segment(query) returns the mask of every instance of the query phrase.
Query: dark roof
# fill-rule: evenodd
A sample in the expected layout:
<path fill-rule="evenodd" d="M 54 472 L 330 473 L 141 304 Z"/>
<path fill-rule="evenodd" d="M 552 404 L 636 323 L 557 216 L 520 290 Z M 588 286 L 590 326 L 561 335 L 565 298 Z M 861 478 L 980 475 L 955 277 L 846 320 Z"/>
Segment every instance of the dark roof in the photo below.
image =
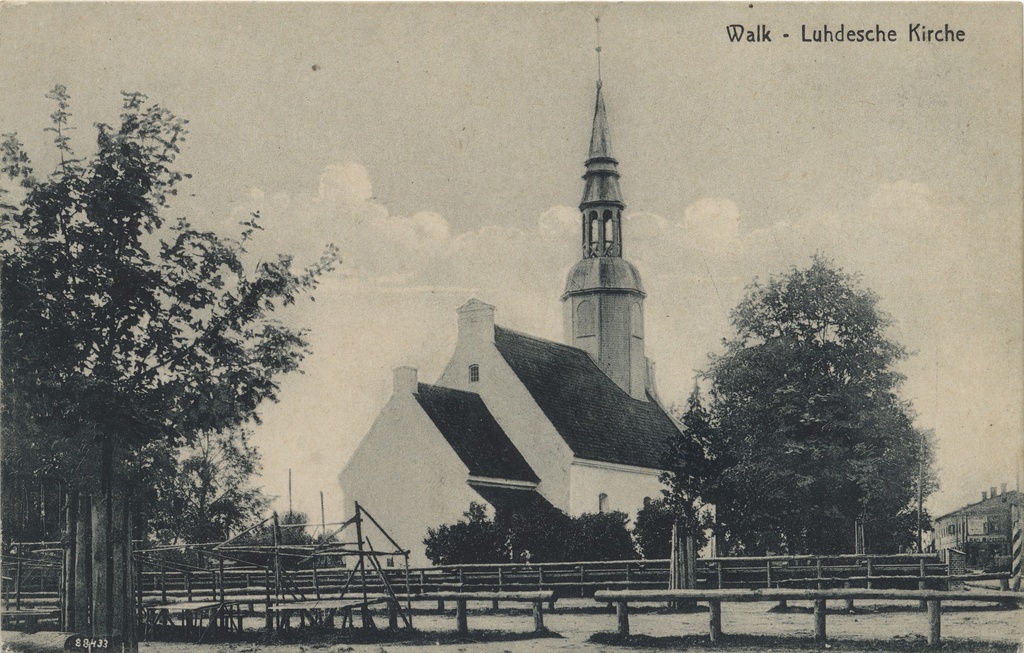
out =
<path fill-rule="evenodd" d="M 1003 504 L 1019 505 L 1024 497 L 1020 491 L 1014 490 L 1008 490 L 994 496 L 989 496 L 985 499 L 971 504 L 966 505 L 937 517 L 933 518 L 934 523 L 946 519 L 952 516 L 957 516 L 981 514 L 988 514 Z"/>
<path fill-rule="evenodd" d="M 586 352 L 577 348 L 536 338 L 495 326 L 495 346 L 576 456 L 585 459 L 660 469 L 669 439 L 678 432 L 674 423 L 655 400 L 642 401 L 632 398 L 604 373 Z"/>
<path fill-rule="evenodd" d="M 419 403 L 452 448 L 469 470 L 470 475 L 490 478 L 534 482 L 540 482 L 538 477 L 495 420 L 478 394 L 420 383 L 415 395 Z"/>
<path fill-rule="evenodd" d="M 541 514 L 545 511 L 554 509 L 550 502 L 533 489 L 520 489 L 505 487 L 499 487 L 477 484 L 470 482 L 469 485 L 484 499 L 495 508 L 496 512 L 513 512 Z"/>

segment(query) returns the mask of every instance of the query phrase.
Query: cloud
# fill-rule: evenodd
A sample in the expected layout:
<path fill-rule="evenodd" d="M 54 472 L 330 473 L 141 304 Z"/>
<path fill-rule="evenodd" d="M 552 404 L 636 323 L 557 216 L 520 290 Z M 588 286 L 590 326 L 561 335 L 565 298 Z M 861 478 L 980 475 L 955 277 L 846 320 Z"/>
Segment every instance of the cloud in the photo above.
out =
<path fill-rule="evenodd" d="M 752 281 L 806 265 L 815 252 L 829 257 L 846 270 L 863 274 L 863 284 L 882 296 L 882 307 L 899 321 L 894 336 L 919 354 L 905 364 L 906 396 L 914 401 L 926 426 L 937 426 L 947 456 L 939 464 L 956 466 L 955 451 L 981 433 L 996 443 L 1022 419 L 1012 400 L 1021 393 L 1021 293 L 1006 291 L 1021 287 L 1018 243 L 994 228 L 999 216 L 987 215 L 925 184 L 899 180 L 879 185 L 857 205 L 813 207 L 763 228 L 749 229 L 743 218 L 745 207 L 723 197 L 701 197 L 676 216 L 634 211 L 624 216 L 624 255 L 639 267 L 647 292 L 647 354 L 658 362 L 658 385 L 667 402 L 683 398 L 692 386 L 695 371 L 707 368 L 707 357 L 731 331 L 728 315 Z M 253 189 L 240 215 L 259 209 L 264 214 L 264 257 L 272 250 L 300 252 L 311 262 L 327 241 L 336 243 L 344 260 L 340 273 L 323 288 L 333 294 L 316 305 L 328 314 L 316 328 L 331 356 L 354 356 L 332 390 L 340 396 L 361 397 L 361 416 L 346 436 L 351 447 L 386 396 L 367 399 L 357 380 L 369 373 L 386 390 L 387 369 L 393 364 L 441 365 L 454 339 L 454 308 L 473 295 L 497 306 L 500 324 L 557 340 L 561 338 L 560 296 L 568 268 L 579 259 L 579 218 L 576 208 L 554 205 L 522 228 L 484 220 L 474 229 L 457 233 L 444 215 L 427 211 L 398 215 L 374 198 L 371 179 L 361 164 L 348 162 L 325 167 L 308 196 L 289 196 Z M 352 422 L 352 413 L 336 412 L 322 422 Z M 1006 398 L 994 415 L 989 398 Z"/>

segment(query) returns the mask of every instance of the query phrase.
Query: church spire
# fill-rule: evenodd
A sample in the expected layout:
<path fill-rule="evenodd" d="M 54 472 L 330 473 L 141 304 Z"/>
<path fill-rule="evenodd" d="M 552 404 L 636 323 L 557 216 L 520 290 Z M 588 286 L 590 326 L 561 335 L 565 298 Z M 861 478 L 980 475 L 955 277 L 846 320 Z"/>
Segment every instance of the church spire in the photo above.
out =
<path fill-rule="evenodd" d="M 563 299 L 563 320 L 566 342 L 588 352 L 601 369 L 624 391 L 635 399 L 647 401 L 648 383 L 647 361 L 644 353 L 643 302 L 645 295 L 638 270 L 622 257 L 622 213 L 625 207 L 619 186 L 618 162 L 612 155 L 607 115 L 600 76 L 597 81 L 590 146 L 585 164 L 583 197 L 580 204 L 582 235 L 582 257 L 569 273 Z"/>
<path fill-rule="evenodd" d="M 607 115 L 600 78 L 596 86 L 596 95 L 591 137 L 584 179 L 584 191 L 580 206 L 583 219 L 583 254 L 585 258 L 599 256 L 622 256 L 621 223 L 621 213 L 625 207 L 619 185 L 618 163 L 612 154 Z"/>

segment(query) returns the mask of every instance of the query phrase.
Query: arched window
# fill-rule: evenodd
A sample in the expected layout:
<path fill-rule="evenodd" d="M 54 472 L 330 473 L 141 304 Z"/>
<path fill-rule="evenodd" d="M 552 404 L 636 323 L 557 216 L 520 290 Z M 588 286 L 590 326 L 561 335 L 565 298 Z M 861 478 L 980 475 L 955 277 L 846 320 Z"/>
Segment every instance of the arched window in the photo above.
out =
<path fill-rule="evenodd" d="M 479 382 L 479 365 L 475 364 L 471 364 L 468 369 L 469 378 L 469 382 Z"/>
<path fill-rule="evenodd" d="M 598 512 L 603 513 L 608 512 L 608 495 L 605 493 L 600 493 L 598 496 Z"/>
<path fill-rule="evenodd" d="M 614 240 L 614 224 L 611 211 L 604 211 L 604 239 L 609 242 Z"/>
<path fill-rule="evenodd" d="M 596 332 L 596 324 L 595 305 L 592 300 L 587 299 L 580 302 L 576 308 L 576 318 L 574 322 L 575 330 L 575 336 L 579 337 L 586 336 L 593 336 Z"/>
<path fill-rule="evenodd" d="M 591 229 L 591 242 L 598 242 L 600 239 L 600 225 L 596 211 L 590 213 Z"/>
<path fill-rule="evenodd" d="M 630 307 L 630 325 L 631 335 L 635 337 L 642 338 L 643 336 L 643 324 L 641 308 L 639 302 L 633 302 Z"/>

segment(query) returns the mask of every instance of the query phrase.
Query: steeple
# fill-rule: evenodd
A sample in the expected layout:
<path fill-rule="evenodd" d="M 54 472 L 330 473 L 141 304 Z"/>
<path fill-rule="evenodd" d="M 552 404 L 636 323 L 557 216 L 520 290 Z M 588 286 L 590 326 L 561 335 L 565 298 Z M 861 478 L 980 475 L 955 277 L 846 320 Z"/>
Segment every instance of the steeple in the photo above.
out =
<path fill-rule="evenodd" d="M 621 212 L 625 207 L 619 185 L 618 161 L 612 155 L 607 115 L 600 78 L 596 86 L 596 98 L 588 158 L 585 163 L 586 171 L 583 177 L 585 183 L 580 209 L 584 216 L 583 237 L 584 257 L 605 256 L 622 256 L 621 229 Z"/>
<path fill-rule="evenodd" d="M 563 318 L 566 342 L 585 350 L 619 387 L 636 399 L 647 400 L 647 361 L 644 354 L 643 301 L 645 294 L 638 270 L 622 257 L 622 212 L 625 207 L 619 185 L 618 161 L 613 157 L 601 80 L 599 76 L 597 83 L 590 144 L 585 165 L 583 196 L 580 205 L 582 233 L 582 258 L 570 271 L 563 296 Z"/>

